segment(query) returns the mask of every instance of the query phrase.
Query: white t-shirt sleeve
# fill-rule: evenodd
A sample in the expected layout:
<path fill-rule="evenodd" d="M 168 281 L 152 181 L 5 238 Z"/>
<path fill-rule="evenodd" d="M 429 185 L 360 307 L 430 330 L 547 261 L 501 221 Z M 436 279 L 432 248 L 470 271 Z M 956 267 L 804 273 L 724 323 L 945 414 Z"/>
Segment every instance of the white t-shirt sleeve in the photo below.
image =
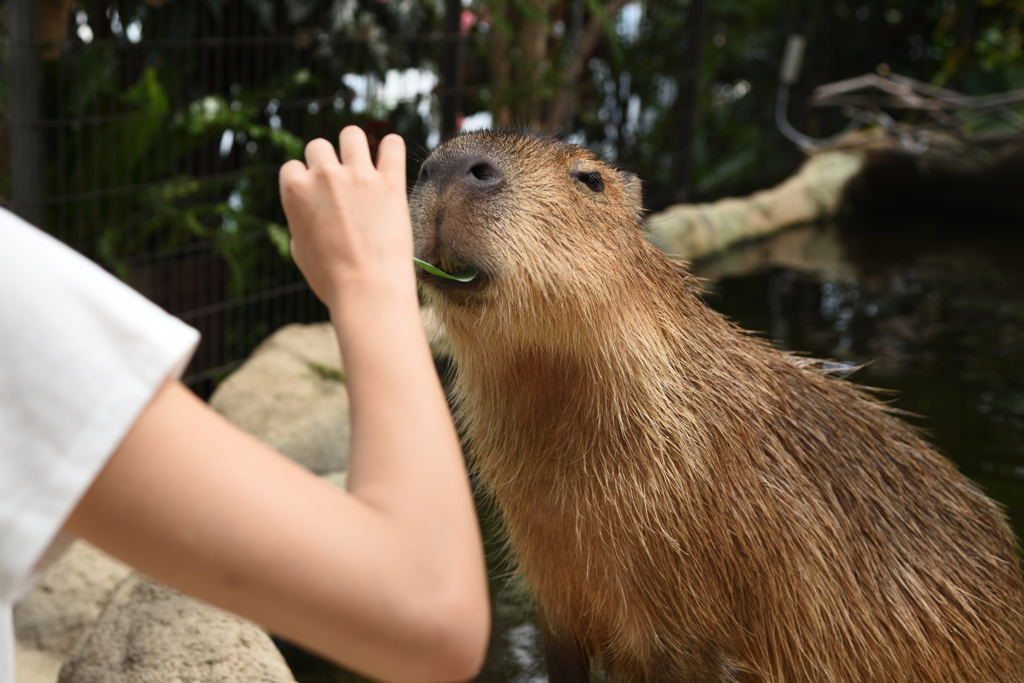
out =
<path fill-rule="evenodd" d="M 33 574 L 55 557 L 63 545 L 57 537 L 66 519 L 161 384 L 170 376 L 180 376 L 198 343 L 198 333 L 152 303 L 84 257 L 6 211 L 0 210 L 0 604 L 13 602 L 28 585 Z"/>

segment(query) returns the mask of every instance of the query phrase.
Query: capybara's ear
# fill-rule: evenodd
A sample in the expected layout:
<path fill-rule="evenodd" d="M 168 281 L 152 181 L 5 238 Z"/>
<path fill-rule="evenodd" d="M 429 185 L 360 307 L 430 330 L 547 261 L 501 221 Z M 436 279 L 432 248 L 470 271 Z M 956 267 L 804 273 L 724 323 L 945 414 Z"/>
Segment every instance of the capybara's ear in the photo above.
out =
<path fill-rule="evenodd" d="M 622 181 L 622 193 L 625 204 L 638 214 L 643 213 L 643 203 L 641 181 L 636 174 L 625 171 L 619 171 L 620 177 Z"/>

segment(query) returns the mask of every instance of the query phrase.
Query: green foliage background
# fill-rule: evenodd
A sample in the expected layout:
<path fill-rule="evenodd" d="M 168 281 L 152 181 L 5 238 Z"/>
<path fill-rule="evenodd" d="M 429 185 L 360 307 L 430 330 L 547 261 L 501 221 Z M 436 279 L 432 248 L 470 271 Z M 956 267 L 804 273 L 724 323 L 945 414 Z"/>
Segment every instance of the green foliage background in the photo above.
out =
<path fill-rule="evenodd" d="M 418 157 L 426 153 L 431 130 L 439 128 L 437 103 L 416 101 L 387 106 L 378 100 L 356 112 L 356 95 L 342 79 L 346 74 L 383 80 L 389 70 L 416 68 L 437 72 L 443 5 L 436 0 L 174 0 L 163 2 L 83 0 L 72 5 L 65 42 L 46 64 L 45 117 L 63 123 L 47 126 L 46 196 L 51 198 L 45 222 L 89 254 L 123 274 L 125 259 L 141 252 L 171 249 L 196 240 L 212 240 L 234 270 L 233 294 L 245 293 L 252 235 L 265 235 L 287 256 L 287 240 L 274 197 L 276 169 L 285 159 L 299 157 L 305 140 L 318 135 L 332 138 L 345 123 L 364 124 L 376 136 L 392 130 L 404 134 Z M 711 3 L 700 74 L 694 198 L 700 200 L 747 192 L 779 182 L 800 162 L 800 154 L 776 131 L 772 115 L 779 58 L 787 35 L 798 32 L 809 36 L 808 51 L 792 114 L 795 125 L 815 136 L 836 132 L 844 122 L 837 113 L 805 109 L 801 104 L 815 85 L 875 70 L 880 62 L 899 73 L 979 95 L 1024 87 L 1022 44 L 1024 3 L 1019 0 L 913 0 L 809 3 L 792 0 L 719 0 Z M 465 115 L 494 108 L 511 97 L 533 96 L 547 103 L 565 88 L 564 67 L 573 56 L 571 16 L 581 2 L 584 16 L 600 18 L 606 36 L 589 60 L 573 93 L 577 126 L 568 134 L 642 175 L 652 209 L 664 203 L 681 180 L 672 177 L 678 115 L 672 110 L 684 62 L 686 27 L 694 0 L 628 3 L 615 17 L 606 15 L 599 0 L 561 0 L 543 5 L 527 0 L 473 0 L 463 3 L 475 22 L 467 33 Z M 512 83 L 513 93 L 496 93 L 483 55 L 494 35 L 515 29 L 504 17 L 544 21 L 550 32 L 552 63 L 529 82 Z M 217 158 L 226 130 L 236 137 L 229 157 Z M 86 44 L 78 33 L 85 22 L 95 36 Z M 133 21 L 141 30 L 141 39 L 133 40 L 127 28 Z M 510 61 L 516 60 L 516 35 L 510 35 Z M 9 188 L 9 166 L 2 183 Z"/>

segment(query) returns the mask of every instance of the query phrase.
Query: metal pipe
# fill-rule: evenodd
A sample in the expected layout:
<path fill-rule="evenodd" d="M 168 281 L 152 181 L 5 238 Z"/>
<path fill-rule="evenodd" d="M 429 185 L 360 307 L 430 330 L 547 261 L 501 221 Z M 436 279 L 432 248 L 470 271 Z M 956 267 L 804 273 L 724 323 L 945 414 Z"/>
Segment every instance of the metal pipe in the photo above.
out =
<path fill-rule="evenodd" d="M 35 37 L 38 9 L 38 3 L 33 0 L 10 0 L 9 11 L 11 45 L 10 76 L 12 199 L 13 211 L 28 222 L 41 225 L 41 163 L 42 153 L 40 123 L 41 113 L 40 70 L 40 56 Z"/>

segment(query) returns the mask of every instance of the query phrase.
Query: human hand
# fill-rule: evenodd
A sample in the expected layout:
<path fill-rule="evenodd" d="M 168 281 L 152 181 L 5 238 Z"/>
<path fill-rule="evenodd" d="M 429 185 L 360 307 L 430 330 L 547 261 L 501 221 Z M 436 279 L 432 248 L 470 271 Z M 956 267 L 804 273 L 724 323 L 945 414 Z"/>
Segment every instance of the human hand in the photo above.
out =
<path fill-rule="evenodd" d="M 393 288 L 415 294 L 411 224 L 406 193 L 405 146 L 401 137 L 389 134 L 380 142 L 375 169 L 364 132 L 356 126 L 347 126 L 339 135 L 340 160 L 332 145 L 324 139 L 312 140 L 305 148 L 306 163 L 293 159 L 282 166 L 279 177 L 281 198 L 292 237 L 292 255 L 315 293 L 333 311 L 345 291 L 362 290 L 364 286 Z"/>

